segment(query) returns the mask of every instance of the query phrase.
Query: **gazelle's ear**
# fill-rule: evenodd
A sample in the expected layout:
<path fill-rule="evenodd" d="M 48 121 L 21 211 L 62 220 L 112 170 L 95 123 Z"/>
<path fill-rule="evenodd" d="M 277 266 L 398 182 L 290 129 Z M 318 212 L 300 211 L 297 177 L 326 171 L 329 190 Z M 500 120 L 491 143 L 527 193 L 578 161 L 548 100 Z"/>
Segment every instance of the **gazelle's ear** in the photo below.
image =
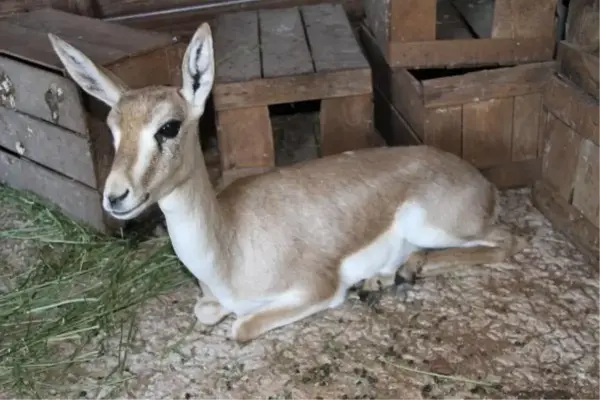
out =
<path fill-rule="evenodd" d="M 111 107 L 116 104 L 126 89 L 121 82 L 118 82 L 108 77 L 101 67 L 96 66 L 91 60 L 80 51 L 54 34 L 49 33 L 48 36 L 55 52 L 71 77 L 84 91 Z"/>
<path fill-rule="evenodd" d="M 213 86 L 215 69 L 214 65 L 213 42 L 210 26 L 204 22 L 196 31 L 188 46 L 182 62 L 182 73 L 183 85 L 181 91 L 182 95 L 189 104 L 196 117 L 201 116 L 204 111 L 205 104 L 208 97 Z"/>

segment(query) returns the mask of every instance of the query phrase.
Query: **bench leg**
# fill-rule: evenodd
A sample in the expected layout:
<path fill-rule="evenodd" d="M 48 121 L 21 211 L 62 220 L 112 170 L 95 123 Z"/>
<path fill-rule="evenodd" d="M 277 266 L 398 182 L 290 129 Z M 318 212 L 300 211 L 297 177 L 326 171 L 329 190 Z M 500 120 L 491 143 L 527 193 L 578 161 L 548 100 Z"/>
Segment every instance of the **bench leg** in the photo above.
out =
<path fill-rule="evenodd" d="M 321 103 L 320 118 L 320 141 L 321 155 L 325 156 L 358 149 L 383 145 L 382 140 L 373 128 L 373 111 L 372 94 L 323 99 Z"/>
<path fill-rule="evenodd" d="M 275 160 L 273 137 L 268 107 L 267 106 L 226 110 L 216 111 L 218 144 L 220 152 L 223 180 L 230 182 L 240 177 L 273 168 Z"/>

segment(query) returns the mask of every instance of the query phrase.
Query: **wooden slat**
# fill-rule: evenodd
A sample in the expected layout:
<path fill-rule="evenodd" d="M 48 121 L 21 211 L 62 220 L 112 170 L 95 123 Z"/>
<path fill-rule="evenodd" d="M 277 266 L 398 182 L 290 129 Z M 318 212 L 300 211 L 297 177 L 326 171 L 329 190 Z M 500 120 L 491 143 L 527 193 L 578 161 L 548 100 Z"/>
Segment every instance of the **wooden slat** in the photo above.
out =
<path fill-rule="evenodd" d="M 425 116 L 425 110 L 422 103 L 421 85 L 409 71 L 403 68 L 397 68 L 392 70 L 386 61 L 383 53 L 377 44 L 375 38 L 366 27 L 362 26 L 359 32 L 366 54 L 370 61 L 372 70 L 373 82 L 373 86 L 382 92 L 382 95 L 394 105 L 395 111 L 399 112 L 409 125 L 422 139 L 423 131 L 423 123 Z"/>
<path fill-rule="evenodd" d="M 0 146 L 17 153 L 25 157 L 96 189 L 96 179 L 92 156 L 87 138 L 83 137 L 49 123 L 44 122 L 5 108 L 0 107 Z"/>
<path fill-rule="evenodd" d="M 567 125 L 584 137 L 588 138 L 598 145 L 600 143 L 599 122 L 599 106 L 598 101 L 584 93 L 584 92 L 565 80 L 555 75 L 551 79 L 545 87 L 544 92 L 544 106 Z"/>
<path fill-rule="evenodd" d="M 375 128 L 382 136 L 388 145 L 399 146 L 403 146 L 421 144 L 421 141 L 414 131 L 400 113 L 395 108 L 391 102 L 378 87 L 375 87 L 373 92 L 374 102 L 374 124 Z"/>
<path fill-rule="evenodd" d="M 436 34 L 436 0 L 390 0 L 390 13 L 389 17 L 390 31 L 390 41 L 395 42 L 409 42 L 431 40 L 435 40 Z"/>
<path fill-rule="evenodd" d="M 566 25 L 565 39 L 572 44 L 585 48 L 589 51 L 597 51 L 599 43 L 599 33 L 598 29 L 599 21 L 599 0 L 570 0 L 568 7 L 568 11 Z"/>
<path fill-rule="evenodd" d="M 258 22 L 258 13 L 254 11 L 222 14 L 217 21 L 217 26 L 213 34 L 216 69 L 216 84 L 230 82 L 244 81 L 261 77 L 261 67 Z"/>
<path fill-rule="evenodd" d="M 462 106 L 454 106 L 445 108 L 427 109 L 424 125 L 424 143 L 441 149 L 462 157 Z"/>
<path fill-rule="evenodd" d="M 315 66 L 317 72 L 321 72 L 362 68 L 369 68 L 369 64 L 362 52 L 355 37 L 342 5 L 322 4 L 313 6 L 302 6 L 301 10 Z"/>
<path fill-rule="evenodd" d="M 513 128 L 512 149 L 512 161 L 522 161 L 530 159 L 534 159 L 538 157 L 538 149 L 540 126 L 540 122 L 542 110 L 542 96 L 540 92 L 527 95 L 515 97 L 514 102 Z"/>
<path fill-rule="evenodd" d="M 320 143 L 321 155 L 325 156 L 340 153 L 346 151 L 364 148 L 371 147 L 373 131 L 372 118 L 373 120 L 373 107 L 371 95 L 362 95 L 322 100 L 320 114 Z"/>
<path fill-rule="evenodd" d="M 364 8 L 365 16 L 362 29 L 368 30 L 373 36 L 373 40 L 382 51 L 387 52 L 387 45 L 389 38 L 390 27 L 388 21 L 389 21 L 388 17 L 390 8 L 390 0 L 372 0 L 370 1 L 364 1 Z"/>
<path fill-rule="evenodd" d="M 474 37 L 466 23 L 463 20 L 457 10 L 452 4 L 451 0 L 437 0 L 436 31 L 436 40 L 463 39 L 471 39 Z"/>
<path fill-rule="evenodd" d="M 56 74 L 4 57 L 0 57 L 0 86 L 1 90 L 0 105 L 22 112 L 69 129 L 87 137 L 87 128 L 79 90 L 73 82 Z M 49 107 L 45 99 L 45 94 L 52 85 L 62 90 L 62 100 L 58 106 L 58 120 L 54 120 Z M 4 88 L 9 87 L 8 94 Z"/>
<path fill-rule="evenodd" d="M 77 182 L 58 174 L 25 159 L 19 158 L 0 150 L 0 182 L 16 189 L 30 191 L 50 202 L 55 204 L 68 216 L 77 220 L 82 221 L 101 231 L 105 231 L 104 216 L 101 206 L 101 195 L 97 191 Z"/>
<path fill-rule="evenodd" d="M 557 56 L 558 68 L 559 72 L 585 91 L 587 93 L 598 100 L 599 82 L 599 75 L 600 65 L 598 55 L 591 54 L 587 52 L 582 48 L 562 40 L 558 45 Z"/>
<path fill-rule="evenodd" d="M 256 107 L 231 110 L 218 111 L 217 118 L 219 147 L 221 154 L 222 165 L 223 171 L 236 168 L 257 167 L 269 167 L 274 165 L 274 145 L 268 107 Z"/>
<path fill-rule="evenodd" d="M 523 95 L 540 91 L 543 86 L 552 75 L 554 63 L 549 62 L 522 65 L 511 67 L 478 71 L 456 76 L 439 78 L 422 81 L 424 104 L 428 108 L 456 105 L 483 100 Z"/>
<path fill-rule="evenodd" d="M 511 161 L 512 124 L 510 122 L 513 118 L 513 98 L 501 98 L 463 105 L 463 158 L 480 168 L 484 168 L 507 163 Z"/>
<path fill-rule="evenodd" d="M 599 254 L 599 232 L 598 228 L 588 221 L 576 208 L 571 205 L 555 192 L 544 181 L 539 181 L 535 183 L 532 193 L 532 199 L 533 203 L 551 222 L 554 228 L 561 232 L 571 240 L 575 246 L 587 256 L 593 264 L 598 264 Z"/>
<path fill-rule="evenodd" d="M 263 78 L 270 78 L 312 73 L 314 69 L 298 6 L 291 8 L 259 11 L 260 36 Z"/>
<path fill-rule="evenodd" d="M 173 41 L 171 35 L 149 31 L 135 29 L 115 23 L 110 23 L 97 19 L 65 12 L 49 8 L 43 8 L 26 13 L 22 13 L 9 17 L 7 21 L 13 24 L 44 33 L 53 33 L 70 43 L 75 40 L 84 42 L 102 48 L 117 49 L 128 55 L 140 54 L 152 50 L 169 45 Z M 109 62 L 102 61 L 104 66 Z"/>
<path fill-rule="evenodd" d="M 291 77 L 260 79 L 244 82 L 222 83 L 214 87 L 213 92 L 215 107 L 218 110 L 260 106 L 337 97 L 340 97 L 372 93 L 371 78 L 370 70 L 359 69 L 352 70 L 302 75 Z"/>
<path fill-rule="evenodd" d="M 46 33 L 23 27 L 5 22 L 0 22 L 0 54 L 7 54 L 20 59 L 58 71 L 63 71 L 64 67 L 54 52 Z M 75 38 L 71 38 L 69 43 L 84 53 L 93 61 L 101 65 L 107 65 L 128 55 L 121 50 L 109 47 L 90 44 L 80 39 Z M 23 38 L 27 38 L 25 42 Z"/>
<path fill-rule="evenodd" d="M 554 21 L 554 15 L 556 8 L 557 0 L 494 0 L 495 4 L 495 8 L 491 34 L 493 38 L 534 38 L 545 37 L 553 39 L 555 26 Z"/>
<path fill-rule="evenodd" d="M 579 157 L 576 169 L 572 203 L 574 207 L 581 211 L 584 216 L 597 227 L 599 226 L 599 207 L 600 203 L 599 196 L 600 189 L 599 184 L 600 177 L 599 172 L 600 168 L 599 157 L 600 152 L 598 146 L 589 140 L 585 139 L 580 142 Z"/>
<path fill-rule="evenodd" d="M 550 116 L 545 127 L 547 137 L 543 157 L 543 178 L 562 198 L 570 203 L 572 195 L 573 186 L 577 164 L 579 157 L 579 152 L 581 141 L 581 137 L 575 132 L 554 116 Z"/>
<path fill-rule="evenodd" d="M 476 34 L 478 38 L 491 38 L 492 24 L 494 13 L 494 8 L 495 0 L 450 0 Z"/>
<path fill-rule="evenodd" d="M 448 41 L 396 42 L 390 43 L 387 59 L 391 67 L 425 68 L 494 65 L 510 65 L 553 60 L 554 53 L 554 40 L 547 38 L 536 38 L 532 39 L 459 39 Z"/>

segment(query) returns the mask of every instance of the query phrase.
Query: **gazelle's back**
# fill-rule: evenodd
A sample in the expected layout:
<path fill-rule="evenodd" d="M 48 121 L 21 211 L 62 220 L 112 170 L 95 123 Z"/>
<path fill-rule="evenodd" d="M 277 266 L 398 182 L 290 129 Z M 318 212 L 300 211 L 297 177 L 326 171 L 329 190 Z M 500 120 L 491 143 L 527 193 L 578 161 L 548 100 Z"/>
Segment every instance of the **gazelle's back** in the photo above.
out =
<path fill-rule="evenodd" d="M 284 265 L 292 269 L 307 269 L 306 274 L 314 277 L 314 268 L 322 268 L 322 264 L 328 262 L 335 265 L 345 257 L 364 247 L 390 229 L 399 208 L 406 201 L 415 202 L 426 211 L 431 222 L 450 230 L 469 229 L 469 224 L 485 224 L 496 205 L 494 188 L 476 169 L 457 157 L 426 146 L 413 147 L 395 147 L 367 149 L 295 164 L 264 175 L 240 179 L 222 191 L 219 198 L 229 225 L 235 226 L 236 236 L 234 263 L 238 265 L 252 265 L 252 274 L 261 274 L 262 269 L 271 271 Z M 240 283 L 255 279 L 239 271 Z M 295 280 L 301 279 L 302 271 L 294 271 Z"/>

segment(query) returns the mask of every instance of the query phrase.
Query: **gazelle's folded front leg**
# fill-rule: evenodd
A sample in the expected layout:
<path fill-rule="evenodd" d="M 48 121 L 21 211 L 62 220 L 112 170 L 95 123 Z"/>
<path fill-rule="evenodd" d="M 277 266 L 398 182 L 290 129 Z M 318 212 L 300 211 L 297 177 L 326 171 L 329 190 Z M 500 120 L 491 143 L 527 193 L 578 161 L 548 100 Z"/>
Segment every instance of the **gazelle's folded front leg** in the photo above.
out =
<path fill-rule="evenodd" d="M 209 326 L 215 325 L 221 321 L 231 313 L 223 307 L 212 293 L 208 287 L 201 282 L 199 283 L 203 293 L 203 297 L 198 297 L 196 304 L 194 308 L 194 313 L 197 319 L 201 324 Z"/>

